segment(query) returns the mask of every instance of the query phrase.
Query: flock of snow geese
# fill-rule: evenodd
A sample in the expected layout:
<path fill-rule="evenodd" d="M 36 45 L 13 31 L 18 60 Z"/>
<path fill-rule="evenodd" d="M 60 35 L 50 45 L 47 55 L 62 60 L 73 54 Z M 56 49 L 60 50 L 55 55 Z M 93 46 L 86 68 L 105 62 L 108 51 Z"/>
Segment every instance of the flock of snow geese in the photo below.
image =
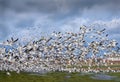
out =
<path fill-rule="evenodd" d="M 3 71 L 7 71 L 7 75 L 10 75 L 9 71 L 15 71 L 18 73 L 22 72 L 20 71 L 29 72 L 35 72 L 39 73 L 42 71 L 48 71 L 46 72 L 53 71 L 58 71 L 77 72 L 98 72 L 103 71 L 107 72 L 112 71 L 119 71 L 120 73 L 120 70 L 111 70 L 109 66 L 108 69 L 101 70 L 103 69 L 99 69 L 100 66 L 108 66 L 106 62 L 102 60 L 106 58 L 104 57 L 118 56 L 120 55 L 120 49 L 117 45 L 119 44 L 114 40 L 109 40 L 108 38 L 108 34 L 104 33 L 106 29 L 99 30 L 92 28 L 88 28 L 85 26 L 81 26 L 79 32 L 75 33 L 71 32 L 63 32 L 65 33 L 60 32 L 56 32 L 54 31 L 51 35 L 45 36 L 41 36 L 40 39 L 39 39 L 35 41 L 34 40 L 26 43 L 27 44 L 22 45 L 19 43 L 19 39 L 16 39 L 12 38 L 2 43 L 0 43 L 0 45 L 4 46 L 5 47 L 0 47 L 0 70 Z M 94 69 L 92 68 L 93 66 L 97 68 Z M 10 46 L 6 48 L 5 46 Z"/>

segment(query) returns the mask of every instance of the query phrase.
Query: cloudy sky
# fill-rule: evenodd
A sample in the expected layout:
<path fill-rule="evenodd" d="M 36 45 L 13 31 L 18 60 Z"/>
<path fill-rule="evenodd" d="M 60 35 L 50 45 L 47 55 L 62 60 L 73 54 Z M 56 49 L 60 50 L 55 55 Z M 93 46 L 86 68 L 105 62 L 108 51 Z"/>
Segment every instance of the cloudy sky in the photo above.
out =
<path fill-rule="evenodd" d="M 71 31 L 75 32 L 78 31 L 78 30 L 81 25 L 85 25 L 89 26 L 91 25 L 95 25 L 101 29 L 102 28 L 106 28 L 108 33 L 110 34 L 110 38 L 113 38 L 119 41 L 120 43 L 120 0 L 0 0 L 0 41 L 3 41 L 12 36 L 15 37 L 20 37 L 18 38 L 25 37 L 29 38 L 38 37 L 42 31 L 42 33 L 49 33 L 53 31 L 53 30 L 60 31 Z"/>

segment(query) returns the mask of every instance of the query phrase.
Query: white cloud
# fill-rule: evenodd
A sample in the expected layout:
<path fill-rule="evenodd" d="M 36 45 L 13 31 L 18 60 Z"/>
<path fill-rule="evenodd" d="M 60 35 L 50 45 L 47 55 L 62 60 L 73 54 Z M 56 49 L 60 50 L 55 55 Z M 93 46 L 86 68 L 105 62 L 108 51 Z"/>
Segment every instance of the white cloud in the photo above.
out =
<path fill-rule="evenodd" d="M 114 4 L 108 3 L 102 4 L 98 2 L 94 1 L 92 3 L 88 3 L 89 1 L 82 0 L 82 1 L 75 0 L 75 1 L 70 0 L 70 2 L 67 2 L 67 0 L 60 0 L 62 1 L 55 0 L 51 2 L 48 0 L 47 1 L 37 0 L 34 3 L 34 0 L 30 0 L 31 3 L 32 1 L 32 7 L 29 8 L 27 4 L 28 0 L 17 2 L 11 3 L 15 0 L 12 0 L 10 4 L 10 9 L 8 8 L 5 12 L 5 16 L 4 14 L 6 21 L 5 19 L 4 23 L 9 30 L 9 35 L 8 37 L 15 35 L 19 37 L 22 36 L 30 37 L 29 36 L 29 35 L 33 36 L 40 33 L 41 32 L 48 32 L 48 33 L 54 30 L 61 31 L 71 31 L 75 32 L 78 31 L 78 30 L 81 25 L 85 25 L 89 26 L 90 25 L 97 24 L 102 28 L 107 28 L 108 32 L 114 35 L 114 37 L 116 33 L 119 37 L 119 33 L 120 35 L 118 28 L 119 30 L 120 22 L 119 13 L 118 8 L 120 7 L 117 3 L 117 7 L 112 7 L 115 6 L 115 2 Z M 17 9 L 27 10 L 23 12 L 22 12 L 18 10 L 18 11 L 13 10 L 19 8 Z M 118 17 L 114 18 L 113 17 L 115 16 L 118 15 Z M 41 8 L 37 10 L 34 10 L 38 8 Z M 112 11 L 116 10 L 115 11 L 115 12 Z M 49 12 L 53 11 L 52 12 L 52 13 Z M 53 18 L 57 17 L 56 18 L 56 19 Z M 77 11 L 79 10 L 80 12 Z M 45 9 L 45 13 L 44 11 Z M 109 18 L 110 16 L 110 20 Z M 30 3 L 29 4 L 30 6 Z M 47 4 L 49 5 L 46 5 Z M 74 12 L 76 13 L 73 13 Z M 69 17 L 66 17 L 67 16 Z M 31 29 L 28 29 L 29 28 Z"/>
<path fill-rule="evenodd" d="M 27 14 L 27 13 L 18 14 L 16 13 L 12 13 L 11 17 L 12 19 L 10 22 L 10 17 L 8 21 L 6 21 L 7 26 L 13 31 L 10 32 L 12 32 L 8 37 L 14 36 L 14 35 L 18 37 L 24 37 L 22 36 L 29 38 L 39 35 L 40 35 L 41 32 L 44 32 L 49 33 L 55 30 L 60 31 L 71 31 L 76 32 L 78 31 L 80 26 L 82 25 L 86 25 L 88 26 L 92 25 L 96 25 L 96 28 L 98 24 L 98 29 L 100 25 L 100 29 L 102 28 L 106 28 L 107 30 L 111 35 L 110 35 L 112 39 L 112 37 L 117 38 L 119 40 L 120 35 L 120 31 L 117 29 L 120 29 L 120 20 L 119 18 L 115 18 L 110 20 L 92 20 L 89 18 L 85 18 L 78 15 L 78 16 L 67 18 L 69 19 L 64 19 L 60 21 L 56 21 L 51 19 L 52 14 L 45 14 L 31 13 Z M 15 27 L 17 23 L 18 24 L 22 22 L 21 21 L 28 19 L 26 20 L 32 20 L 34 21 L 33 26 L 19 27 L 20 26 Z M 116 37 L 115 37 L 115 33 L 117 35 Z M 118 32 L 116 33 L 114 32 Z M 10 13 L 9 14 L 10 16 Z"/>

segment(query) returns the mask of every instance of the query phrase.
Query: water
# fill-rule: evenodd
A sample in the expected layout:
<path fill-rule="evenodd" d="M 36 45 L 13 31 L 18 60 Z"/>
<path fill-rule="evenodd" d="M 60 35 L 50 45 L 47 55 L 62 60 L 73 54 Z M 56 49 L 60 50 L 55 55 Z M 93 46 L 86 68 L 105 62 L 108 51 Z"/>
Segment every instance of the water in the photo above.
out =
<path fill-rule="evenodd" d="M 42 76 L 46 76 L 46 72 L 47 74 L 48 72 L 44 70 L 42 70 L 38 72 L 30 72 L 30 75 L 35 75 Z"/>
<path fill-rule="evenodd" d="M 114 76 L 113 76 L 102 74 L 98 74 L 91 76 L 92 79 L 103 80 L 112 80 L 118 77 Z"/>
<path fill-rule="evenodd" d="M 64 77 L 67 78 L 67 79 L 72 77 L 68 75 Z"/>

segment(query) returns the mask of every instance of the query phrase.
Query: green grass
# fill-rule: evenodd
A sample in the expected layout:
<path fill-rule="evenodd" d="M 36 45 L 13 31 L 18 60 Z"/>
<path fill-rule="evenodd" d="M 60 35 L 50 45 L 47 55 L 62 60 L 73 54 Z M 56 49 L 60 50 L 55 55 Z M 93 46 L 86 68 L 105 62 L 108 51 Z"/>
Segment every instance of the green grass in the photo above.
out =
<path fill-rule="evenodd" d="M 48 73 L 42 76 L 43 75 L 30 75 L 30 73 L 26 73 L 22 72 L 23 73 L 18 74 L 14 72 L 11 72 L 11 76 L 6 75 L 6 72 L 2 71 L 0 71 L 0 82 L 120 82 L 120 81 L 114 80 L 97 80 L 90 78 L 90 75 L 89 74 L 85 75 L 80 75 L 80 73 L 74 73 L 60 72 L 54 72 Z M 120 79 L 120 73 L 109 73 L 109 75 L 116 76 L 118 76 Z M 68 78 L 66 78 L 66 76 L 71 76 Z"/>

